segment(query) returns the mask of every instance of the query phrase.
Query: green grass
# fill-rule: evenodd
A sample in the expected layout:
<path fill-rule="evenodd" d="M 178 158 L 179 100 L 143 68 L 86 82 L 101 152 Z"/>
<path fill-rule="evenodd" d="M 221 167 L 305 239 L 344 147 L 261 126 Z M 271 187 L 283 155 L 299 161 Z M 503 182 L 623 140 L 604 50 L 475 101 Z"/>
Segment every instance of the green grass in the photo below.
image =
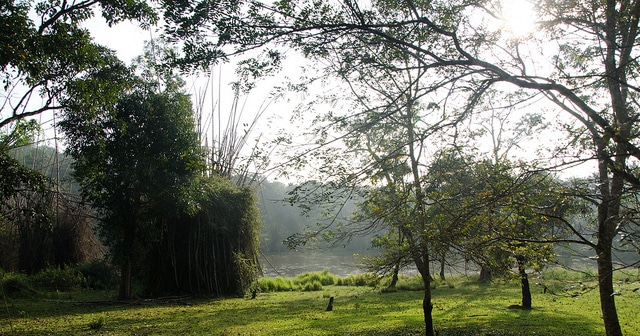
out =
<path fill-rule="evenodd" d="M 53 292 L 36 298 L 30 297 L 10 298 L 0 312 L 0 335 L 72 334 L 79 335 L 157 335 L 162 334 L 185 335 L 419 335 L 423 332 L 422 291 L 400 291 L 382 294 L 382 289 L 364 286 L 347 286 L 323 285 L 320 291 L 291 290 L 283 292 L 261 292 L 254 301 L 247 298 L 166 300 L 142 301 L 131 303 L 108 303 L 82 304 L 78 302 L 113 299 L 114 292 L 104 291 Z M 470 279 L 455 279 L 436 283 L 433 292 L 433 316 L 439 335 L 604 335 L 600 314 L 597 290 L 590 286 L 569 289 L 552 294 L 543 293 L 543 286 L 550 286 L 553 282 L 568 283 L 570 279 L 549 279 L 532 277 L 534 309 L 529 311 L 507 308 L 520 302 L 519 286 L 511 282 L 487 284 L 478 284 Z M 640 335 L 640 316 L 636 305 L 640 300 L 640 290 L 633 292 L 640 284 L 637 277 L 617 284 L 616 290 L 622 290 L 622 295 L 616 297 L 623 332 L 627 335 Z M 325 311 L 330 296 L 335 298 L 333 312 Z M 305 283 L 322 282 L 313 276 Z M 537 280 L 541 285 L 533 285 Z"/>

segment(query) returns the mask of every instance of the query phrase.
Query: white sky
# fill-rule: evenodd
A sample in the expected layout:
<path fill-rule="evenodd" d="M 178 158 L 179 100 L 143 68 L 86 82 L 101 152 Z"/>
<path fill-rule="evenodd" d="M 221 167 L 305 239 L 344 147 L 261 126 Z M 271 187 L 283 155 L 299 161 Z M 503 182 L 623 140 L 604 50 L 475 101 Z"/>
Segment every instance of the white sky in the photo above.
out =
<path fill-rule="evenodd" d="M 152 30 L 144 30 L 129 22 L 123 22 L 109 28 L 102 17 L 97 16 L 85 25 L 90 31 L 96 42 L 115 50 L 119 58 L 128 63 L 134 58 L 142 54 L 144 42 L 160 35 Z M 277 134 L 278 129 L 284 128 L 290 130 L 302 127 L 294 125 L 289 125 L 289 118 L 298 100 L 304 100 L 299 97 L 289 97 L 272 103 L 263 116 L 264 127 L 259 127 L 253 132 L 254 138 L 261 135 L 272 140 Z M 515 37 L 529 33 L 534 27 L 535 14 L 529 2 L 525 0 L 504 1 L 505 24 L 507 29 L 511 30 Z M 281 84 L 282 77 L 278 77 L 262 83 L 257 89 L 252 92 L 250 97 L 247 101 L 243 112 L 246 120 L 252 119 L 268 96 L 272 86 Z M 228 64 L 216 68 L 216 77 L 221 71 L 222 75 L 219 83 L 223 90 L 228 90 L 228 84 L 235 79 L 233 64 Z M 223 112 L 230 109 L 231 100 L 229 94 L 225 93 L 219 97 L 210 97 L 209 105 L 213 106 L 220 103 Z M 202 78 L 198 79 L 186 79 L 192 87 L 192 95 L 201 94 Z M 573 169 L 569 175 L 582 175 L 593 173 L 593 168 Z M 290 67 L 296 62 L 286 61 L 289 66 L 288 72 L 298 73 L 296 66 Z M 273 123 L 273 116 L 280 116 L 275 123 Z M 218 77 L 214 81 L 214 86 L 218 86 Z M 303 143 L 305 139 L 300 138 L 298 142 Z M 210 92 L 218 92 L 216 88 Z"/>
<path fill-rule="evenodd" d="M 143 50 L 144 42 L 155 36 L 153 32 L 149 30 L 144 30 L 132 23 L 128 21 L 109 27 L 101 16 L 97 16 L 86 22 L 83 26 L 90 30 L 95 42 L 108 47 L 116 51 L 119 58 L 129 64 L 132 59 L 142 54 Z"/>

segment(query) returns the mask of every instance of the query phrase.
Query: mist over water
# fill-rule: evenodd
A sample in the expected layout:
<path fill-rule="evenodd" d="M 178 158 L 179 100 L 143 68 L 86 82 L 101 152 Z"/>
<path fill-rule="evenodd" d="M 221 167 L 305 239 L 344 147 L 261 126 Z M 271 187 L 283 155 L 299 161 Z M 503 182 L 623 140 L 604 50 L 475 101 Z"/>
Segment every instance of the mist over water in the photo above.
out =
<path fill-rule="evenodd" d="M 374 249 L 364 249 L 360 250 L 336 248 L 327 249 L 306 249 L 298 251 L 270 252 L 260 253 L 259 262 L 265 277 L 275 277 L 279 276 L 294 277 L 306 272 L 320 272 L 326 269 L 331 273 L 337 276 L 343 277 L 367 272 L 363 267 L 362 258 L 375 255 L 379 252 Z M 556 260 L 547 264 L 543 269 L 551 268 L 559 266 L 578 271 L 590 270 L 595 272 L 596 264 L 593 251 L 589 249 L 579 249 L 563 247 L 557 247 L 556 252 Z M 472 262 L 454 254 L 449 254 L 445 259 L 444 272 L 446 277 L 459 276 L 476 276 L 479 272 L 479 267 Z M 618 269 L 624 265 L 633 265 L 628 270 L 640 272 L 640 254 L 634 251 L 628 252 L 617 251 L 614 255 L 613 260 Z M 400 274 L 407 276 L 414 276 L 418 274 L 416 267 L 412 265 L 401 269 Z M 440 260 L 431 260 L 431 273 L 435 278 L 441 270 Z"/>
<path fill-rule="evenodd" d="M 360 267 L 362 259 L 365 255 L 347 251 L 289 251 L 284 252 L 264 254 L 260 255 L 259 260 L 265 277 L 276 277 L 278 276 L 291 277 L 307 272 L 321 271 L 328 269 L 330 273 L 339 276 L 344 277 L 350 274 L 357 274 L 366 272 Z"/>
<path fill-rule="evenodd" d="M 306 272 L 322 271 L 328 269 L 330 273 L 341 277 L 345 277 L 351 274 L 356 275 L 367 271 L 362 267 L 362 261 L 363 257 L 375 255 L 375 252 L 371 251 L 358 252 L 341 250 L 333 250 L 311 251 L 292 251 L 272 253 L 265 253 L 260 255 L 259 260 L 263 273 L 264 277 L 275 277 L 280 276 L 289 277 L 293 277 Z M 477 273 L 477 268 L 473 265 L 466 263 L 459 258 L 452 258 L 446 262 L 445 269 L 445 274 L 448 276 L 469 275 Z M 414 276 L 418 274 L 417 269 L 413 266 L 401 268 L 400 274 L 407 276 Z M 440 265 L 439 261 L 434 261 L 431 266 L 432 273 L 437 274 L 440 270 Z"/>

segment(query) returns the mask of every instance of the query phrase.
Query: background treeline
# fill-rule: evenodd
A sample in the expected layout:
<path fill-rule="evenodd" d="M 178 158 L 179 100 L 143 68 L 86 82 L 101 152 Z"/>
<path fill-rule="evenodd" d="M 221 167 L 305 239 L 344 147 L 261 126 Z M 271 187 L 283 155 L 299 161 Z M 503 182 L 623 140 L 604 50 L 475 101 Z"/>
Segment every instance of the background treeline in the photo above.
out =
<path fill-rule="evenodd" d="M 339 226 L 353 220 L 353 216 L 358 210 L 358 204 L 364 200 L 356 195 L 346 199 L 340 199 L 336 202 L 330 202 L 316 199 L 317 190 L 309 187 L 309 185 L 322 185 L 313 181 L 301 184 L 286 184 L 276 181 L 272 182 L 264 180 L 260 185 L 258 189 L 259 204 L 261 209 L 264 226 L 261 231 L 260 244 L 262 252 L 266 253 L 287 252 L 292 247 L 287 244 L 293 238 L 314 230 L 319 226 Z M 315 236 L 306 243 L 305 248 L 312 249 L 321 249 L 335 247 L 350 251 L 361 252 L 372 249 L 371 242 L 375 235 L 381 233 L 373 231 L 354 235 L 340 239 L 332 239 L 340 237 L 327 237 Z M 335 189 L 335 195 L 341 194 L 342 189 Z M 300 199 L 312 199 L 314 200 L 301 203 Z"/>

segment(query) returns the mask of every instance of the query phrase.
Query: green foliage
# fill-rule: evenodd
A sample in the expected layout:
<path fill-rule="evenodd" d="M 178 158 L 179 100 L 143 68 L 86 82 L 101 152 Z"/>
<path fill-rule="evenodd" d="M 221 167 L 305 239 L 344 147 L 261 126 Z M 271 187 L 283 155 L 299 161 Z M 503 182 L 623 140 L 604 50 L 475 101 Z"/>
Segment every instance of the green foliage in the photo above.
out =
<path fill-rule="evenodd" d="M 32 144 L 35 136 L 40 130 L 40 126 L 34 118 L 30 120 L 20 120 L 15 123 L 12 130 L 6 133 L 0 128 L 0 152 L 6 152 L 10 149 Z"/>
<path fill-rule="evenodd" d="M 82 288 L 86 287 L 87 281 L 83 274 L 70 267 L 49 267 L 34 275 L 30 278 L 33 284 L 38 288 L 51 291 L 56 290 L 69 290 Z"/>
<path fill-rule="evenodd" d="M 334 286 L 375 287 L 378 285 L 380 280 L 375 274 L 369 273 L 363 273 L 355 275 L 349 275 L 345 277 L 340 277 L 332 274 L 326 269 L 320 272 L 306 272 L 293 278 L 285 278 L 280 276 L 275 278 L 261 278 L 257 281 L 261 291 L 266 292 L 293 291 L 299 290 L 308 291 L 317 291 L 321 290 L 326 286 Z"/>
<path fill-rule="evenodd" d="M 98 330 L 100 329 L 105 325 L 106 319 L 104 316 L 100 316 L 91 321 L 88 325 L 89 329 L 94 330 Z"/>
<path fill-rule="evenodd" d="M 309 281 L 305 282 L 303 286 L 302 285 L 302 290 L 307 291 L 321 291 L 323 288 L 323 286 L 321 282 L 317 280 L 311 280 L 313 281 Z"/>
<path fill-rule="evenodd" d="M 423 291 L 424 289 L 424 283 L 419 275 L 412 277 L 399 277 L 399 279 L 396 285 L 396 289 L 403 291 Z"/>
<path fill-rule="evenodd" d="M 83 99 L 68 108 L 65 118 L 60 124 L 68 138 L 68 151 L 74 159 L 74 175 L 82 187 L 82 194 L 100 214 L 100 234 L 110 249 L 115 262 L 122 267 L 122 298 L 130 298 L 130 281 L 132 266 L 142 261 L 152 245 L 162 237 L 162 220 L 195 211 L 195 180 L 202 170 L 204 162 L 201 154 L 189 97 L 176 86 L 168 85 L 163 92 L 156 92 L 157 84 L 131 80 L 125 84 L 134 86 L 129 90 L 111 93 L 116 95 L 118 101 L 113 105 L 97 105 L 95 109 L 86 107 Z M 124 83 L 121 79 L 113 84 Z"/>
<path fill-rule="evenodd" d="M 118 274 L 116 270 L 107 260 L 101 259 L 96 259 L 77 265 L 74 269 L 86 279 L 86 287 L 93 289 L 112 289 L 116 287 L 118 282 Z"/>
<path fill-rule="evenodd" d="M 88 20 L 96 13 L 101 13 L 107 23 L 112 24 L 129 19 L 136 20 L 143 25 L 156 22 L 157 16 L 152 7 L 145 1 L 112 1 L 90 2 L 80 4 L 66 2 L 42 0 L 26 1 L 7 0 L 0 3 L 0 35 L 4 37 L 0 43 L 0 79 L 4 92 L 14 93 L 5 97 L 3 113 L 0 119 L 0 128 L 48 110 L 59 110 L 73 96 L 84 96 L 88 98 L 92 94 L 90 88 L 84 85 L 95 80 L 97 74 L 118 62 L 112 51 L 93 42 L 88 30 L 81 27 L 81 22 Z M 32 93 L 42 96 L 41 105 L 33 104 Z M 104 98 L 94 90 L 92 99 L 97 101 Z M 87 106 L 94 102 L 86 101 Z"/>
<path fill-rule="evenodd" d="M 258 275 L 257 261 L 258 249 L 258 237 L 261 225 L 260 217 L 253 189 L 247 187 L 239 188 L 231 183 L 228 179 L 216 176 L 197 180 L 194 201 L 195 212 L 184 211 L 180 214 L 168 218 L 159 223 L 163 229 L 162 238 L 155 242 L 140 262 L 140 267 L 143 271 L 139 278 L 146 285 L 148 293 L 195 293 L 207 295 L 243 295 L 254 285 Z"/>
<path fill-rule="evenodd" d="M 2 287 L 2 293 L 8 297 L 33 297 L 39 293 L 34 289 L 31 282 L 26 275 L 18 273 L 7 273 L 1 272 L 0 283 Z"/>

